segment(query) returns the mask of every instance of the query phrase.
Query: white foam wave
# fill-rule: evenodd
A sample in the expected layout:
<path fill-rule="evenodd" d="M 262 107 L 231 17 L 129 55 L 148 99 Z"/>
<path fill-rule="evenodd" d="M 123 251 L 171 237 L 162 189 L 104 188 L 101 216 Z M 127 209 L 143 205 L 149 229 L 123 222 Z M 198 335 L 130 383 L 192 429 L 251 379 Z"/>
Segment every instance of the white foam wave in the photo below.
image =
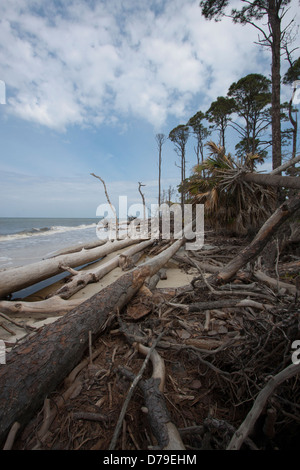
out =
<path fill-rule="evenodd" d="M 67 232 L 72 231 L 82 230 L 91 228 L 96 227 L 96 223 L 88 225 L 84 224 L 77 226 L 54 226 L 47 228 L 47 227 L 39 229 L 34 229 L 27 231 L 11 234 L 4 235 L 0 235 L 0 241 L 6 241 L 15 240 L 33 237 L 39 237 L 52 235 L 54 234 Z"/>

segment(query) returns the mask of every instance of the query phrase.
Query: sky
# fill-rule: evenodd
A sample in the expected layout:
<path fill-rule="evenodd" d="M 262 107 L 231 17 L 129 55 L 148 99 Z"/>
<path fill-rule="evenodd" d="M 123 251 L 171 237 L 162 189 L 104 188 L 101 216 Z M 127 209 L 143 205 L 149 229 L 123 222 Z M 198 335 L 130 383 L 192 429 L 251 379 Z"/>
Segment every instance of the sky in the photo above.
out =
<path fill-rule="evenodd" d="M 226 95 L 231 84 L 249 73 L 260 73 L 270 78 L 271 55 L 269 50 L 256 45 L 258 33 L 254 27 L 235 25 L 228 17 L 219 22 L 209 21 L 202 16 L 198 0 L 12 0 L 0 2 L 0 79 L 5 85 L 5 103 L 0 104 L 0 217 L 95 217 L 98 205 L 106 202 L 103 186 L 91 173 L 101 176 L 105 180 L 112 203 L 117 207 L 119 196 L 127 196 L 128 205 L 141 202 L 137 182 L 142 182 L 147 205 L 156 203 L 158 192 L 158 151 L 155 136 L 159 132 L 166 135 L 179 124 L 184 124 L 199 110 L 205 112 L 217 97 Z M 175 187 L 180 183 L 179 161 L 171 141 L 167 140 L 162 149 L 162 188 Z M 194 138 L 190 137 L 187 148 L 187 175 L 196 163 Z M 295 24 L 300 24 L 299 1 L 292 0 L 283 24 L 295 17 Z M 235 135 L 229 132 L 227 137 L 228 149 L 234 153 Z M 290 99 L 290 89 L 285 86 L 282 91 L 283 99 Z M 282 75 L 288 69 L 288 62 L 282 58 Z M 266 161 L 263 169 L 270 170 L 270 162 Z M 300 46 L 298 35 L 293 46 Z M 232 0 L 231 5 L 242 2 Z M 212 140 L 218 138 L 212 133 Z"/>

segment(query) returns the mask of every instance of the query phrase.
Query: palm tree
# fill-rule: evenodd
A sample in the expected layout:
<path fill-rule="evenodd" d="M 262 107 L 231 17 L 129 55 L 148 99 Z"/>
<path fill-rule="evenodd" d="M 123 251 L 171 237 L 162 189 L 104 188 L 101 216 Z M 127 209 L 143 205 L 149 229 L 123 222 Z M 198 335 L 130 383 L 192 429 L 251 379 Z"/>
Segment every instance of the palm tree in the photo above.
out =
<path fill-rule="evenodd" d="M 201 165 L 194 166 L 193 175 L 186 181 L 185 188 L 189 194 L 191 203 L 204 204 L 206 219 L 217 229 L 228 229 L 232 232 L 245 235 L 251 230 L 257 230 L 272 213 L 275 209 L 276 197 L 275 191 L 269 186 L 263 186 L 258 183 L 245 181 L 242 175 L 250 173 L 253 167 L 253 162 L 256 162 L 261 158 L 257 155 L 248 155 L 243 159 L 243 163 L 233 158 L 230 154 L 225 155 L 224 148 L 212 142 L 207 142 L 210 151 L 209 156 Z M 202 170 L 206 170 L 207 178 L 203 179 L 202 174 Z"/>

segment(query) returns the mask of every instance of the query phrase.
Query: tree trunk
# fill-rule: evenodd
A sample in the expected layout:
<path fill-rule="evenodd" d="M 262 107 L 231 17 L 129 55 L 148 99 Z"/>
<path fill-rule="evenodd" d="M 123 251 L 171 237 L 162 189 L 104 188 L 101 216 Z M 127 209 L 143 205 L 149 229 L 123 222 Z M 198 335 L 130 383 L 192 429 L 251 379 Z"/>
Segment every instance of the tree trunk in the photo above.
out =
<path fill-rule="evenodd" d="M 300 190 L 300 178 L 296 177 L 287 176 L 283 176 L 276 174 L 271 174 L 273 175 L 268 174 L 250 173 L 244 173 L 241 178 L 245 181 L 254 183 L 265 186 L 274 186 L 278 188 L 282 187 Z"/>
<path fill-rule="evenodd" d="M 76 267 L 83 265 L 101 258 L 108 254 L 140 241 L 141 240 L 126 238 L 128 239 L 111 242 L 109 241 L 100 247 L 88 250 L 82 250 L 81 252 L 58 256 L 54 258 L 45 260 L 21 267 L 8 269 L 0 272 L 0 299 L 12 293 L 25 288 L 62 272 L 61 266 Z"/>
<path fill-rule="evenodd" d="M 0 301 L 0 309 L 2 313 L 9 314 L 13 314 L 14 317 L 19 316 L 23 316 L 27 314 L 34 315 L 49 317 L 50 316 L 60 316 L 68 312 L 73 309 L 84 301 L 84 299 L 72 299 L 67 301 L 56 295 L 56 296 L 40 301 L 33 302 L 21 301 Z"/>
<path fill-rule="evenodd" d="M 132 247 L 103 264 L 96 268 L 92 269 L 79 271 L 74 273 L 73 278 L 54 293 L 53 292 L 53 296 L 56 295 L 60 296 L 63 299 L 68 299 L 77 292 L 82 289 L 88 284 L 98 282 L 102 278 L 108 273 L 114 269 L 120 266 L 120 260 L 124 257 L 126 258 L 131 256 L 144 250 L 150 245 L 153 244 L 153 240 L 147 240 Z M 1 307 L 1 301 L 0 304 Z"/>
<path fill-rule="evenodd" d="M 94 338 L 98 337 L 108 324 L 117 309 L 121 309 L 137 292 L 142 286 L 145 280 L 155 274 L 178 250 L 187 241 L 183 238 L 174 243 L 162 253 L 122 276 L 113 283 L 53 323 L 45 326 L 42 330 L 11 351 L 6 354 L 6 365 L 0 368 L 0 443 L 4 440 L 13 423 L 17 421 L 23 426 L 27 423 L 42 404 L 46 396 L 50 394 L 62 381 L 81 359 L 88 347 L 90 330 Z"/>
<path fill-rule="evenodd" d="M 212 285 L 217 285 L 225 283 L 232 279 L 239 269 L 255 258 L 262 250 L 270 239 L 276 232 L 279 227 L 297 210 L 300 208 L 300 192 L 294 197 L 281 205 L 264 224 L 248 247 L 245 248 L 218 273 L 212 275 L 206 280 Z"/>
<path fill-rule="evenodd" d="M 82 245 L 75 246 L 71 246 L 60 250 L 51 254 L 52 255 L 48 258 L 53 258 L 57 256 L 73 253 L 83 251 L 81 250 L 86 250 L 98 247 L 104 245 L 106 242 L 106 240 L 102 240 L 98 239 L 98 240 L 91 242 L 86 243 Z"/>
<path fill-rule="evenodd" d="M 290 160 L 286 162 L 282 165 L 269 173 L 269 175 L 273 175 L 278 174 L 283 171 L 284 171 L 291 166 L 296 164 L 296 163 L 300 161 L 300 155 L 296 156 L 298 157 L 293 158 Z"/>
<path fill-rule="evenodd" d="M 271 71 L 272 79 L 272 158 L 273 170 L 281 165 L 281 129 L 280 114 L 281 116 L 280 107 L 280 85 L 281 81 L 280 74 L 280 58 L 281 36 L 281 21 L 277 5 L 278 2 L 274 0 L 269 0 L 268 17 L 268 21 L 272 36 L 272 42 L 271 46 L 272 54 L 272 67 Z"/>

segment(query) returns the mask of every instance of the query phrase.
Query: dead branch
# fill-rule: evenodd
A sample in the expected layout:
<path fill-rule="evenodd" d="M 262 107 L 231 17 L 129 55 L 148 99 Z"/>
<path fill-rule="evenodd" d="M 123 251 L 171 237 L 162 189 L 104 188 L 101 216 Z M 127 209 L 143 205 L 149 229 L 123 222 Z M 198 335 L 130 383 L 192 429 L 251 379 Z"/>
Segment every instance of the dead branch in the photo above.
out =
<path fill-rule="evenodd" d="M 12 426 L 8 435 L 6 441 L 4 445 L 3 450 L 11 450 L 17 433 L 20 427 L 20 424 L 17 422 L 15 422 Z"/>
<path fill-rule="evenodd" d="M 152 353 L 158 342 L 161 338 L 165 332 L 161 332 L 160 334 L 153 343 L 147 354 L 142 366 L 137 374 L 134 379 L 130 387 L 126 398 L 121 411 L 115 430 L 114 434 L 109 447 L 109 450 L 114 450 L 117 442 L 123 420 L 129 403 L 131 399 L 135 389 L 144 372 L 149 361 Z"/>
<path fill-rule="evenodd" d="M 101 181 L 104 187 L 105 195 L 108 202 L 113 213 L 115 217 L 116 229 L 116 239 L 118 239 L 119 227 L 117 214 L 115 208 L 112 204 L 109 197 L 107 190 L 106 185 L 104 181 L 101 177 L 96 175 L 93 173 L 91 173 L 91 176 L 93 176 Z"/>
<path fill-rule="evenodd" d="M 254 273 L 254 277 L 260 281 L 265 283 L 271 287 L 273 288 L 280 289 L 284 289 L 291 294 L 295 295 L 297 291 L 296 287 L 292 284 L 286 283 L 272 278 L 266 274 L 261 271 L 255 271 Z"/>
<path fill-rule="evenodd" d="M 244 441 L 248 437 L 251 432 L 256 421 L 260 415 L 268 399 L 272 394 L 276 388 L 283 382 L 291 378 L 300 372 L 300 364 L 291 364 L 273 377 L 271 377 L 266 386 L 261 390 L 256 399 L 250 411 L 247 415 L 245 419 L 238 429 L 234 434 L 226 450 L 239 450 Z"/>

